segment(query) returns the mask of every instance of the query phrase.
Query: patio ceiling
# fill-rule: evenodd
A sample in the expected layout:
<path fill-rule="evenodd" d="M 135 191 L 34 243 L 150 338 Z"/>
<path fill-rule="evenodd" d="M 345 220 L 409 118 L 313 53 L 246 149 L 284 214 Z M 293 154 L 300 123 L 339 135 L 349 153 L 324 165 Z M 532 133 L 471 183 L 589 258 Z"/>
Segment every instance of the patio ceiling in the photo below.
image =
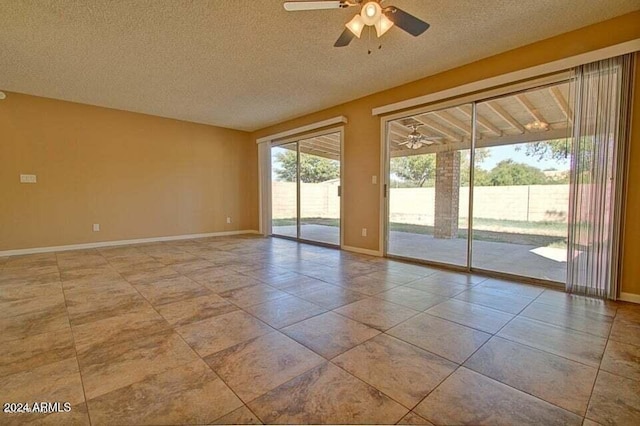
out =
<path fill-rule="evenodd" d="M 572 113 L 570 106 L 570 83 L 564 83 L 543 88 L 485 101 L 477 104 L 477 147 L 488 147 L 516 143 L 532 142 L 566 138 L 571 124 Z M 391 157 L 412 155 L 462 149 L 469 149 L 471 145 L 472 117 L 471 103 L 459 106 L 411 116 L 391 122 L 389 128 Z M 399 145 L 413 130 L 412 126 L 419 126 L 417 131 L 428 137 L 438 139 L 435 144 L 415 150 Z M 549 124 L 547 130 L 527 130 L 527 125 L 535 122 L 541 122 Z"/>
<path fill-rule="evenodd" d="M 487 147 L 517 143 L 532 142 L 567 138 L 573 113 L 570 106 L 570 83 L 564 83 L 477 103 L 477 126 L 478 136 L 476 142 L 477 147 Z M 458 106 L 411 116 L 390 122 L 389 131 L 391 157 L 397 157 L 471 148 L 471 124 L 472 108 L 470 103 Z M 336 160 L 340 160 L 340 133 L 333 133 L 300 140 L 300 152 Z M 399 145 L 413 130 L 411 126 L 419 126 L 418 131 L 426 137 L 439 138 L 438 143 L 415 150 Z M 537 121 L 549 124 L 547 130 L 528 130 L 526 126 Z M 295 149 L 295 144 L 280 146 L 286 149 Z"/>

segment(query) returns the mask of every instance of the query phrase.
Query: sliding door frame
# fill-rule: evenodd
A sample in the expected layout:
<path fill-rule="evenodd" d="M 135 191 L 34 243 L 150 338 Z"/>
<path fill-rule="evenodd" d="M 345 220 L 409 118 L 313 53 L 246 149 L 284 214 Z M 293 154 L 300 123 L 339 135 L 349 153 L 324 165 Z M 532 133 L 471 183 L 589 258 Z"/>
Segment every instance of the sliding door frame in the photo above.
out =
<path fill-rule="evenodd" d="M 272 148 L 287 144 L 296 143 L 296 213 L 296 237 L 273 234 L 271 225 L 269 236 L 331 248 L 342 248 L 344 244 L 344 228 L 343 223 L 344 201 L 344 169 L 343 165 L 344 151 L 344 126 L 338 126 L 296 136 L 273 140 L 269 144 L 269 157 L 271 160 L 271 152 Z M 339 195 L 340 199 L 339 206 L 340 215 L 339 224 L 339 245 L 333 244 L 301 238 L 301 221 L 300 214 L 301 210 L 300 169 L 300 146 L 299 142 L 303 140 L 335 133 L 339 133 L 340 147 L 340 178 Z M 273 197 L 270 197 L 269 211 L 272 212 L 273 204 Z M 270 189 L 272 184 L 271 174 L 268 177 L 268 185 Z"/>
<path fill-rule="evenodd" d="M 380 171 L 381 175 L 380 202 L 380 245 L 383 257 L 416 263 L 435 266 L 454 271 L 477 273 L 491 277 L 521 281 L 556 288 L 564 288 L 564 283 L 479 268 L 472 266 L 473 246 L 473 213 L 475 152 L 477 136 L 477 104 L 483 102 L 497 98 L 531 90 L 537 88 L 570 81 L 574 78 L 572 70 L 557 73 L 530 80 L 515 83 L 481 92 L 435 102 L 413 109 L 387 115 L 380 118 L 381 126 L 381 160 Z M 467 266 L 462 266 L 427 260 L 393 255 L 388 252 L 390 221 L 389 189 L 390 185 L 390 149 L 389 126 L 392 121 L 420 114 L 424 114 L 457 106 L 470 103 L 472 108 L 471 147 L 470 155 L 469 212 L 467 238 Z"/>

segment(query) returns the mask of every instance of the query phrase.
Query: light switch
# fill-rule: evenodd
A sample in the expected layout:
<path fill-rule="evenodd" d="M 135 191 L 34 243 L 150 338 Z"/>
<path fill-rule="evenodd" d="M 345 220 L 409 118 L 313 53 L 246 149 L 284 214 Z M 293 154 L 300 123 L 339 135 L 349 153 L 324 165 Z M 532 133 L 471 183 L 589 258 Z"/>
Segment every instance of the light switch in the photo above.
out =
<path fill-rule="evenodd" d="M 378 176 L 374 175 L 372 177 L 372 184 L 377 184 L 377 177 Z"/>
<path fill-rule="evenodd" d="M 36 175 L 21 174 L 20 177 L 20 183 L 37 183 L 37 179 Z"/>

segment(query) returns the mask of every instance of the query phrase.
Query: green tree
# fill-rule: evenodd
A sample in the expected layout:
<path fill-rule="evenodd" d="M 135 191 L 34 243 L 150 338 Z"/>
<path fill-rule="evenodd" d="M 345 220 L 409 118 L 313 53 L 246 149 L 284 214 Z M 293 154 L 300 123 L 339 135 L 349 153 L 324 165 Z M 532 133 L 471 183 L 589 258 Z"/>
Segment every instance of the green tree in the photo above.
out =
<path fill-rule="evenodd" d="M 544 173 L 538 168 L 522 163 L 517 163 L 510 159 L 499 162 L 492 170 L 488 172 L 488 178 L 490 185 L 495 186 L 522 185 L 529 185 L 542 184 L 546 183 L 547 179 Z"/>
<path fill-rule="evenodd" d="M 300 154 L 300 177 L 302 182 L 307 183 L 317 183 L 339 178 L 340 174 L 340 166 L 338 161 L 304 153 Z M 275 157 L 279 164 L 279 168 L 274 171 L 279 181 L 295 182 L 297 178 L 296 165 L 297 167 L 297 155 L 296 151 L 288 150 L 284 152 L 278 152 Z"/>
<path fill-rule="evenodd" d="M 391 173 L 401 179 L 401 180 L 414 186 L 423 187 L 428 181 L 432 183 L 435 177 L 436 159 L 435 155 L 429 154 L 424 154 L 420 155 L 415 155 L 391 158 L 390 169 Z"/>

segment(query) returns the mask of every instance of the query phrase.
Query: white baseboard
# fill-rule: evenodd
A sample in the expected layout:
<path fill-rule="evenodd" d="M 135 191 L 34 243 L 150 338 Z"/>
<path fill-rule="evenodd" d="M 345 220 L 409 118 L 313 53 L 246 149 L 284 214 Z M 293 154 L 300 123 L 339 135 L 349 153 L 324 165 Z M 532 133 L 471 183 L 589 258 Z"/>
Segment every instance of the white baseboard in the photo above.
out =
<path fill-rule="evenodd" d="M 346 251 L 369 255 L 378 257 L 382 257 L 382 252 L 375 250 L 361 248 L 344 245 L 340 248 Z"/>
<path fill-rule="evenodd" d="M 0 251 L 0 257 L 52 252 L 99 248 L 104 247 L 147 243 L 169 241 L 192 239 L 211 237 L 229 236 L 245 234 L 260 234 L 255 230 L 240 230 L 236 231 L 230 231 L 196 234 L 192 234 L 136 239 L 109 241 L 86 243 L 69 245 L 42 247 Z"/>
<path fill-rule="evenodd" d="M 640 295 L 638 294 L 628 293 L 624 293 L 624 292 L 620 294 L 620 296 L 619 300 L 634 303 L 640 304 Z"/>

